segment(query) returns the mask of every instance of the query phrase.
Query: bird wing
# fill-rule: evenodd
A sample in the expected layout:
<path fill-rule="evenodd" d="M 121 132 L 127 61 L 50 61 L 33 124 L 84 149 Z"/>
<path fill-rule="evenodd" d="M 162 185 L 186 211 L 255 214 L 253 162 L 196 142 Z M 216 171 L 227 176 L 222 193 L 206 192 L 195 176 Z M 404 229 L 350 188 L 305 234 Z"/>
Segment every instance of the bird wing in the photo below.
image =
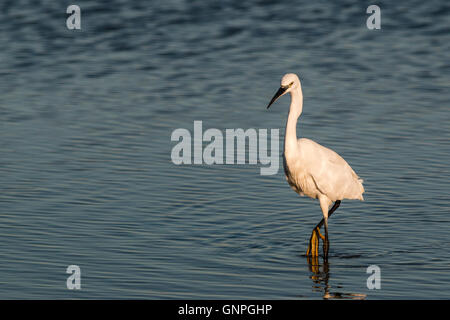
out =
<path fill-rule="evenodd" d="M 332 201 L 341 200 L 345 198 L 350 199 L 358 199 L 362 200 L 362 193 L 365 191 L 362 185 L 362 181 L 346 161 L 338 154 L 332 150 L 321 145 L 309 139 L 303 138 L 298 141 L 302 157 L 302 165 L 307 174 L 313 179 L 318 190 Z"/>

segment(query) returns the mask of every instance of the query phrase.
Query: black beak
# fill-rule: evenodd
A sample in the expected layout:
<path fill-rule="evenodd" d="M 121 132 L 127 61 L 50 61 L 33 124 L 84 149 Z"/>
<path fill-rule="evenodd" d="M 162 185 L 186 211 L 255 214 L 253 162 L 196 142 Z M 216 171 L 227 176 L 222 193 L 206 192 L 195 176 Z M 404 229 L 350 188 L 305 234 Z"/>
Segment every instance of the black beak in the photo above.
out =
<path fill-rule="evenodd" d="M 271 100 L 268 106 L 267 105 L 267 109 L 287 90 L 287 88 L 280 87 Z"/>

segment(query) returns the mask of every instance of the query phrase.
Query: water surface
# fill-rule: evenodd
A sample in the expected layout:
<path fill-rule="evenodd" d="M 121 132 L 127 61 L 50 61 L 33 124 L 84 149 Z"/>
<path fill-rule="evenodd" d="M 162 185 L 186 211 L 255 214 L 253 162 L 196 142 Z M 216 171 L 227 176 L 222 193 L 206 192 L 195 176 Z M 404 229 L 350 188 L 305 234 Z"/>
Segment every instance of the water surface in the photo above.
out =
<path fill-rule="evenodd" d="M 367 30 L 365 9 L 372 3 L 308 1 L 274 3 L 267 1 L 210 1 L 193 4 L 189 1 L 75 1 L 82 9 L 82 31 L 66 29 L 66 4 L 48 0 L 36 4 L 26 0 L 0 3 L 0 274 L 0 299 L 104 298 L 293 299 L 350 298 L 387 299 L 450 298 L 449 214 L 450 86 L 450 7 L 447 1 L 377 1 L 382 11 L 382 30 Z M 285 72 L 296 72 L 302 80 L 305 103 L 297 134 L 313 139 L 341 154 L 365 181 L 365 202 L 345 201 L 329 221 L 331 249 L 328 265 L 309 263 L 304 256 L 311 229 L 322 218 L 318 202 L 297 196 L 288 186 L 281 170 L 274 176 L 260 176 L 259 165 L 174 165 L 171 161 L 171 133 L 179 127 L 193 131 L 193 121 L 202 120 L 204 128 L 280 129 L 282 142 L 289 98 L 282 99 L 267 112 L 265 108 Z M 67 291 L 65 268 L 73 263 L 81 267 L 82 291 Z M 373 263 L 381 268 L 382 290 L 368 290 L 366 268 Z"/>

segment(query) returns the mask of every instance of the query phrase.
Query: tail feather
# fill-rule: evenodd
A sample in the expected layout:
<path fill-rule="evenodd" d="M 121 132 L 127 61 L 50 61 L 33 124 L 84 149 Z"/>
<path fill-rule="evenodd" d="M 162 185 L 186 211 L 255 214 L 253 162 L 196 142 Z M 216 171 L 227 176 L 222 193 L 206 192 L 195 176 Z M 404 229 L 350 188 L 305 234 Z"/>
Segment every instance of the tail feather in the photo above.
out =
<path fill-rule="evenodd" d="M 366 191 L 365 190 L 363 184 L 363 179 L 360 179 L 358 176 L 358 181 L 357 179 L 359 186 L 359 192 L 360 190 L 359 200 L 364 201 L 364 198 L 362 194 Z"/>

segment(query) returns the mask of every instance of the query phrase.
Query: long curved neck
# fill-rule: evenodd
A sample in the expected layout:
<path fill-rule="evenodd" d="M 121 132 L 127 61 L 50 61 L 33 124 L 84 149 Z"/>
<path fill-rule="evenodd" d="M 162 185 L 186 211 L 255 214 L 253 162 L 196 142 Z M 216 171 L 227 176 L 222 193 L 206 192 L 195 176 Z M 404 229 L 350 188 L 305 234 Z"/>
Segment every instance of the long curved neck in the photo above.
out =
<path fill-rule="evenodd" d="M 299 86 L 290 92 L 291 96 L 291 103 L 289 112 L 286 126 L 284 151 L 286 156 L 288 152 L 295 152 L 298 147 L 297 140 L 297 136 L 296 131 L 297 121 L 302 112 L 303 101 L 303 97 L 301 87 Z"/>

